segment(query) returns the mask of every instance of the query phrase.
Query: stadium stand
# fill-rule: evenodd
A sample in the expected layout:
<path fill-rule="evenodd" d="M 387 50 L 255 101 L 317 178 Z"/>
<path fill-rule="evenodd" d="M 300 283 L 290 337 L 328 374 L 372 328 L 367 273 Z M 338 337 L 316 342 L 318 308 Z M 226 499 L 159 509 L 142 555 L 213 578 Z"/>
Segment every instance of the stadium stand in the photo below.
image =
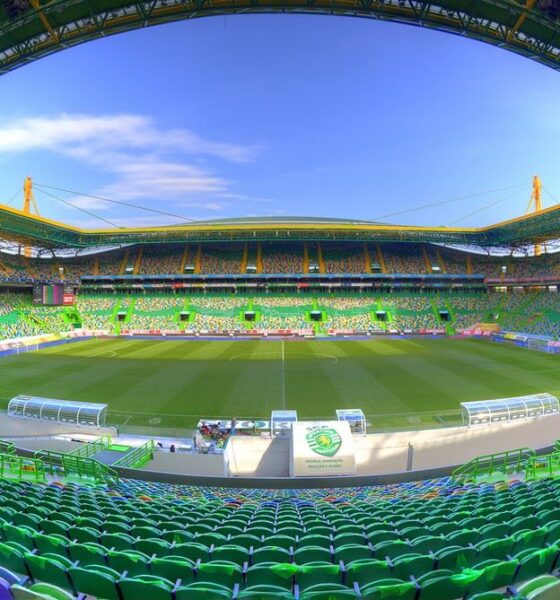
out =
<path fill-rule="evenodd" d="M 115 484 L 92 486 L 58 482 L 45 485 L 29 481 L 0 480 L 0 493 L 3 498 L 0 551 L 0 598 L 7 598 L 10 587 L 16 599 L 43 597 L 18 595 L 24 588 L 62 600 L 78 593 L 111 600 L 152 599 L 156 600 L 217 599 L 344 599 L 348 598 L 417 600 L 557 598 L 533 594 L 535 590 L 559 589 L 560 581 L 554 575 L 559 555 L 560 479 L 546 479 L 525 483 L 519 480 L 460 484 L 449 478 L 368 487 L 291 490 L 275 490 L 197 487 L 123 479 Z"/>
<path fill-rule="evenodd" d="M 5 339 L 69 331 L 80 325 L 83 329 L 114 331 L 121 317 L 120 327 L 129 331 L 160 331 L 215 332 L 252 330 L 259 331 L 290 330 L 294 332 L 307 332 L 312 329 L 317 333 L 333 331 L 359 332 L 412 331 L 418 332 L 434 330 L 452 332 L 468 329 L 478 323 L 497 323 L 503 330 L 528 333 L 556 339 L 560 337 L 560 299 L 557 293 L 532 292 L 512 294 L 461 293 L 346 295 L 325 296 L 307 295 L 295 296 L 284 294 L 280 296 L 174 295 L 114 295 L 110 296 L 82 294 L 77 297 L 76 312 L 64 307 L 34 305 L 27 294 L 0 294 L 0 335 Z M 320 322 L 311 323 L 310 313 L 315 310 L 322 314 Z M 255 322 L 244 321 L 244 311 L 255 312 Z M 180 319 L 181 311 L 190 316 L 183 324 Z M 442 313 L 448 313 L 447 320 L 443 320 Z"/>

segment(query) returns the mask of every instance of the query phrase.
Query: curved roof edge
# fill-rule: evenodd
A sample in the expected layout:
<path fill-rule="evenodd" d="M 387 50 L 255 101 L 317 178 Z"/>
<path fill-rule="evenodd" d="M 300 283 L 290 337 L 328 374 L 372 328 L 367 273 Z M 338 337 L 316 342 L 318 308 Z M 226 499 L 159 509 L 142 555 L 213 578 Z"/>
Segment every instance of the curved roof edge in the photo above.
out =
<path fill-rule="evenodd" d="M 42 217 L 26 214 L 19 210 L 0 204 L 0 238 L 41 248 L 61 249 L 68 248 L 89 248 L 144 243 L 155 243 L 278 241 L 339 241 L 368 242 L 426 242 L 485 247 L 519 247 L 538 242 L 560 239 L 560 205 L 481 228 L 430 226 L 396 225 L 357 220 L 301 217 L 240 218 L 193 222 L 178 225 L 128 228 L 100 229 L 84 229 Z"/>

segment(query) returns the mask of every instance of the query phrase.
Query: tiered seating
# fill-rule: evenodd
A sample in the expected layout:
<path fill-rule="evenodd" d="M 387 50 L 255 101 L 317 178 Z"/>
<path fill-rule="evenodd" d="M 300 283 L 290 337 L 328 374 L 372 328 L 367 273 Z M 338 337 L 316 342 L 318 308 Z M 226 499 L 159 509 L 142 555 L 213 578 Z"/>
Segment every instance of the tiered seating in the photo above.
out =
<path fill-rule="evenodd" d="M 99 330 L 111 329 L 111 318 L 117 299 L 113 297 L 93 296 L 80 296 L 77 300 L 77 306 L 82 318 L 82 325 L 84 329 Z"/>
<path fill-rule="evenodd" d="M 136 299 L 134 307 L 134 311 L 126 325 L 126 328 L 132 330 L 163 330 L 170 331 L 179 329 L 176 313 L 185 304 L 182 300 L 172 296 L 165 297 L 149 296 Z"/>
<path fill-rule="evenodd" d="M 294 273 L 301 274 L 303 271 L 303 248 L 299 246 L 276 247 L 267 245 L 263 245 L 263 253 L 262 257 L 263 263 L 263 272 L 268 274 L 283 273 Z"/>
<path fill-rule="evenodd" d="M 201 332 L 216 332 L 235 331 L 242 330 L 243 326 L 239 318 L 239 313 L 247 304 L 247 298 L 239 297 L 212 296 L 192 297 L 190 303 L 191 308 L 196 312 L 194 321 L 189 323 L 188 329 Z"/>
<path fill-rule="evenodd" d="M 391 327 L 406 331 L 409 330 L 416 331 L 424 329 L 441 329 L 442 325 L 436 318 L 429 297 L 424 295 L 412 296 L 402 296 L 384 296 L 381 301 L 384 309 L 389 310 L 393 318 Z"/>
<path fill-rule="evenodd" d="M 337 246 L 326 245 L 323 254 L 324 260 L 327 273 L 365 273 L 365 258 L 363 246 L 349 245 L 341 244 Z"/>
<path fill-rule="evenodd" d="M 179 273 L 182 255 L 184 247 L 180 245 L 172 245 L 159 248 L 145 247 L 143 252 L 138 275 L 151 275 L 174 274 Z"/>
<path fill-rule="evenodd" d="M 388 273 L 403 274 L 418 274 L 428 272 L 420 251 L 418 247 L 413 248 L 406 246 L 390 245 L 383 248 L 383 252 L 386 268 Z"/>
<path fill-rule="evenodd" d="M 235 274 L 240 272 L 243 247 L 239 244 L 223 245 L 217 246 L 213 246 L 203 247 L 201 258 L 201 273 L 208 274 Z"/>
<path fill-rule="evenodd" d="M 327 311 L 327 318 L 324 325 L 327 330 L 343 331 L 348 332 L 368 332 L 379 331 L 383 329 L 380 323 L 372 320 L 371 312 L 375 310 L 377 306 L 376 299 L 367 296 L 365 297 L 337 297 L 319 298 L 320 307 Z"/>
<path fill-rule="evenodd" d="M 406 600 L 499 599 L 503 594 L 487 595 L 490 591 L 510 586 L 509 597 L 526 598 L 527 590 L 559 583 L 554 577 L 533 581 L 555 570 L 559 554 L 560 528 L 560 480 L 541 480 L 530 484 L 516 481 L 479 485 L 458 485 L 446 479 L 368 487 L 277 491 L 194 487 L 127 480 L 107 488 L 0 480 L 0 568 L 0 579 L 21 580 L 22 576 L 72 592 L 110 600 L 151 599 L 155 600 L 228 599 L 325 599 Z"/>

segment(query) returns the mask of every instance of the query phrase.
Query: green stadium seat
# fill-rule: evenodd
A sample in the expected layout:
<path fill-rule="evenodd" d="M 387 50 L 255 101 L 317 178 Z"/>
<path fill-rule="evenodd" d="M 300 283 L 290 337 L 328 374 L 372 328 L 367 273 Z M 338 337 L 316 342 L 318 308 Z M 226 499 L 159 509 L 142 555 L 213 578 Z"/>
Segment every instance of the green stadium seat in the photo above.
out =
<path fill-rule="evenodd" d="M 256 536 L 249 533 L 245 533 L 243 534 L 239 534 L 231 537 L 227 544 L 240 546 L 248 550 L 258 548 L 262 546 L 261 538 Z"/>
<path fill-rule="evenodd" d="M 265 562 L 271 562 L 286 563 L 290 562 L 290 558 L 291 556 L 289 550 L 287 550 L 278 546 L 264 546 L 253 551 L 251 558 L 253 564 L 257 564 Z"/>
<path fill-rule="evenodd" d="M 237 598 L 241 600 L 293 600 L 294 597 L 292 593 L 280 587 L 272 585 L 260 585 L 256 586 L 253 586 L 239 592 Z"/>
<path fill-rule="evenodd" d="M 187 558 L 193 561 L 202 560 L 208 560 L 209 554 L 209 546 L 195 542 L 186 543 L 176 544 L 171 547 L 170 552 L 172 555 Z"/>
<path fill-rule="evenodd" d="M 483 574 L 483 570 L 466 569 L 459 573 L 447 572 L 443 570 L 434 571 L 417 578 L 417 582 L 420 586 L 420 600 L 441 600 L 445 598 L 450 600 L 460 598 L 464 596 L 468 587 L 473 585 Z"/>
<path fill-rule="evenodd" d="M 304 591 L 299 596 L 300 600 L 341 600 L 354 599 L 357 597 L 355 591 L 339 584 L 338 585 L 332 584 L 320 584 L 311 587 Z"/>
<path fill-rule="evenodd" d="M 180 580 L 185 584 L 189 583 L 194 580 L 194 562 L 185 558 L 173 556 L 167 556 L 160 558 L 153 558 L 150 563 L 150 570 L 153 575 L 172 581 Z"/>
<path fill-rule="evenodd" d="M 230 600 L 233 594 L 231 590 L 223 586 L 211 583 L 212 582 L 196 582 L 186 585 L 182 585 L 175 590 L 175 600 Z"/>
<path fill-rule="evenodd" d="M 382 558 L 388 557 L 392 559 L 409 553 L 413 551 L 410 544 L 401 540 L 396 540 L 392 541 L 387 541 L 379 543 L 373 546 L 374 553 L 374 557 L 384 559 Z"/>
<path fill-rule="evenodd" d="M 417 593 L 417 586 L 411 581 L 405 581 L 394 578 L 390 579 L 381 579 L 363 587 L 360 586 L 361 596 L 362 600 L 414 600 Z M 442 598 L 437 600 L 442 600 Z"/>
<path fill-rule="evenodd" d="M 31 576 L 35 581 L 48 583 L 68 590 L 72 590 L 72 585 L 67 573 L 67 566 L 61 561 L 49 557 L 30 554 L 25 555 L 26 565 Z"/>
<path fill-rule="evenodd" d="M 350 585 L 356 583 L 361 587 L 377 580 L 387 580 L 390 576 L 390 567 L 386 560 L 368 559 L 360 559 L 352 562 L 346 566 L 346 583 Z"/>
<path fill-rule="evenodd" d="M 482 569 L 483 573 L 481 577 L 473 581 L 467 588 L 469 595 L 482 592 L 487 592 L 510 585 L 513 581 L 519 564 L 518 560 L 508 560 L 502 561 L 492 560 L 476 566 L 476 570 Z"/>
<path fill-rule="evenodd" d="M 107 551 L 104 547 L 99 544 L 91 543 L 79 544 L 81 543 L 70 543 L 68 549 L 71 560 L 79 562 L 81 566 L 104 564 Z"/>
<path fill-rule="evenodd" d="M 250 557 L 250 551 L 242 546 L 231 544 L 225 544 L 214 549 L 212 553 L 212 560 L 220 560 L 229 561 L 241 565 L 249 561 Z"/>
<path fill-rule="evenodd" d="M 434 567 L 434 559 L 433 555 L 414 553 L 403 555 L 394 559 L 393 561 L 393 573 L 396 577 L 404 580 L 408 579 L 411 575 L 417 577 L 427 572 L 431 571 Z"/>
<path fill-rule="evenodd" d="M 14 542 L 22 546 L 31 551 L 35 548 L 33 539 L 34 531 L 24 526 L 16 526 L 8 523 L 4 523 L 0 526 L 3 538 L 7 542 Z"/>
<path fill-rule="evenodd" d="M 247 586 L 251 587 L 259 585 L 272 585 L 281 588 L 291 590 L 293 583 L 293 578 L 298 569 L 296 565 L 289 563 L 261 563 L 248 568 L 246 572 L 246 578 Z"/>
<path fill-rule="evenodd" d="M 145 576 L 131 578 L 126 577 L 117 582 L 122 596 L 122 600 L 138 600 L 142 598 L 153 600 L 172 600 L 173 583 L 160 578 L 144 575 Z"/>
<path fill-rule="evenodd" d="M 334 557 L 336 562 L 350 563 L 356 560 L 372 558 L 372 552 L 369 545 L 361 544 L 346 544 L 335 548 Z"/>
<path fill-rule="evenodd" d="M 40 554 L 48 553 L 59 554 L 65 556 L 69 556 L 68 552 L 69 540 L 62 536 L 55 534 L 48 535 L 40 533 L 36 533 L 33 537 L 34 544 Z"/>
<path fill-rule="evenodd" d="M 475 545 L 478 552 L 477 561 L 482 561 L 492 559 L 502 559 L 511 553 L 515 543 L 513 536 L 509 536 L 504 538 L 497 538 L 488 540 L 484 540 Z"/>
<path fill-rule="evenodd" d="M 11 587 L 11 591 L 13 595 L 14 600 L 73 600 L 74 596 L 70 593 L 55 586 L 45 583 L 36 583 L 27 588 L 17 584 Z"/>
<path fill-rule="evenodd" d="M 330 549 L 320 546 L 311 546 L 300 547 L 293 553 L 293 559 L 296 564 L 301 565 L 312 562 L 331 562 L 331 553 Z"/>
<path fill-rule="evenodd" d="M 229 589 L 233 589 L 234 585 L 242 583 L 242 567 L 232 562 L 222 561 L 212 561 L 198 564 L 196 580 L 199 581 L 219 584 Z"/>
<path fill-rule="evenodd" d="M 135 543 L 135 539 L 130 535 L 122 533 L 104 533 L 99 536 L 99 543 L 108 549 L 113 549 L 121 551 L 133 550 Z"/>
<path fill-rule="evenodd" d="M 98 530 L 88 527 L 80 526 L 82 527 L 73 526 L 68 529 L 68 534 L 71 539 L 79 543 L 84 543 L 91 542 L 98 543 L 100 534 Z"/>
<path fill-rule="evenodd" d="M 17 573 L 23 574 L 27 574 L 27 569 L 24 557 L 25 555 L 25 550 L 23 551 L 17 549 L 5 543 L 0 543 L 0 566 L 1 566 Z"/>
<path fill-rule="evenodd" d="M 326 562 L 311 563 L 298 567 L 296 575 L 296 582 L 300 590 L 303 591 L 320 584 L 335 584 L 337 585 L 341 583 L 341 575 L 340 566 Z"/>
<path fill-rule="evenodd" d="M 541 575 L 514 587 L 515 589 L 516 595 L 524 598 L 529 598 L 532 594 L 555 584 L 560 583 L 558 579 L 552 575 Z"/>
<path fill-rule="evenodd" d="M 438 561 L 438 568 L 446 569 L 457 570 L 474 565 L 477 559 L 477 550 L 473 547 L 449 546 L 434 553 Z"/>
<path fill-rule="evenodd" d="M 141 552 L 132 550 L 124 551 L 120 551 L 108 550 L 106 557 L 107 563 L 109 567 L 120 573 L 127 572 L 128 577 L 134 577 L 138 575 L 146 574 L 148 570 L 149 557 Z"/>
<path fill-rule="evenodd" d="M 52 520 L 43 520 L 40 525 L 42 532 L 46 534 L 58 534 L 68 538 L 68 524 L 62 521 Z"/>
<path fill-rule="evenodd" d="M 519 568 L 515 578 L 516 581 L 523 581 L 541 575 L 549 573 L 554 566 L 557 560 L 559 548 L 555 545 L 552 545 L 539 550 L 525 550 L 515 555 L 513 558 L 519 561 Z"/>
<path fill-rule="evenodd" d="M 296 536 L 291 536 L 280 534 L 273 534 L 275 535 L 265 536 L 263 543 L 263 546 L 276 546 L 288 551 L 292 548 L 296 548 Z"/>

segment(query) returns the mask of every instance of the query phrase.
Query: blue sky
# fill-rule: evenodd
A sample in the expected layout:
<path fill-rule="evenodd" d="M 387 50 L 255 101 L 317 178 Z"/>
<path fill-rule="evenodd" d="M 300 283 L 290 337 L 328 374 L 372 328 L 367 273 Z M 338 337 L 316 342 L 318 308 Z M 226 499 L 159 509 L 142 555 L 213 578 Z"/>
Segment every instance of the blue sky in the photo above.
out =
<path fill-rule="evenodd" d="M 560 195 L 559 143 L 560 125 L 560 74 L 503 50 L 455 36 L 389 23 L 332 17 L 255 15 L 210 18 L 159 26 L 88 43 L 41 60 L 0 78 L 0 197 L 4 203 L 14 196 L 28 173 L 39 183 L 155 208 L 193 219 L 254 215 L 312 215 L 385 220 L 389 222 L 447 225 L 480 225 L 524 213 L 533 173 L 539 173 L 552 196 Z M 119 225 L 177 223 L 174 219 L 51 190 L 54 194 Z M 105 226 L 101 222 L 38 191 L 36 195 L 43 215 L 85 226 Z M 392 214 L 430 203 L 456 199 L 462 200 L 420 211 Z M 513 189 L 472 197 L 476 193 L 520 185 Z M 12 204 L 20 206 L 23 197 L 19 193 Z M 555 202 L 545 193 L 545 205 Z"/>

